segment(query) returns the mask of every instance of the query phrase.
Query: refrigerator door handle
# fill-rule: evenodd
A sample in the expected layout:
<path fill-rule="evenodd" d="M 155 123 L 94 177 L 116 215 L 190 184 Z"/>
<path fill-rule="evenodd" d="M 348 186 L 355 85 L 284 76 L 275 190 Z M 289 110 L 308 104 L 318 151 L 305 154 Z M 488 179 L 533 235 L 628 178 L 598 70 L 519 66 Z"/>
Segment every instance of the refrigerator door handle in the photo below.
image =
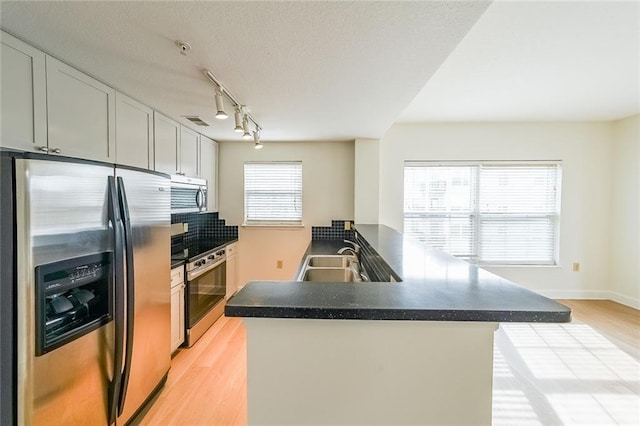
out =
<path fill-rule="evenodd" d="M 118 411 L 118 415 L 122 414 L 126 397 L 127 390 L 131 369 L 134 328 L 135 304 L 134 268 L 133 255 L 133 238 L 128 205 L 123 177 L 117 177 L 119 200 L 119 207 L 124 229 L 125 263 L 126 261 L 126 333 L 124 365 L 119 400 Z"/>
<path fill-rule="evenodd" d="M 117 416 L 118 402 L 120 397 L 122 374 L 123 343 L 124 299 L 123 226 L 118 205 L 118 199 L 115 180 L 114 176 L 108 176 L 108 219 L 112 226 L 114 235 L 114 326 L 115 330 L 113 379 L 109 385 L 108 394 L 108 417 L 110 426 L 115 423 Z"/>

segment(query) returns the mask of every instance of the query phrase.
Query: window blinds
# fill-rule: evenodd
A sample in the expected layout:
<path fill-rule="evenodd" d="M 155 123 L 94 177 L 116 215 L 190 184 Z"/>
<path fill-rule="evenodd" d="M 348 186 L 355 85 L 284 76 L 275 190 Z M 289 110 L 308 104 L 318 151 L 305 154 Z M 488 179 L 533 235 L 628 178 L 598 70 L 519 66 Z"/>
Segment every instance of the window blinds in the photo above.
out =
<path fill-rule="evenodd" d="M 302 224 L 302 162 L 280 163 L 272 163 L 246 163 L 244 169 L 244 181 L 245 223 L 250 224 Z"/>
<path fill-rule="evenodd" d="M 558 169 L 557 165 L 523 166 L 488 166 L 479 166 L 480 180 L 479 202 L 480 218 L 479 230 L 481 230 L 479 252 L 479 259 L 485 263 L 520 264 L 553 264 L 555 257 L 557 210 L 558 202 L 557 191 Z"/>
<path fill-rule="evenodd" d="M 558 163 L 456 163 L 406 162 L 405 167 L 405 183 L 404 226 L 405 232 L 430 245 L 458 256 L 476 259 L 483 264 L 554 264 L 556 259 L 559 207 L 560 167 Z"/>
<path fill-rule="evenodd" d="M 404 232 L 409 234 L 432 246 L 463 257 L 470 257 L 475 255 L 475 227 L 473 221 L 475 206 L 474 196 L 476 185 L 476 175 L 470 167 L 464 166 L 440 167 L 428 167 L 419 164 L 405 166 L 405 219 Z"/>

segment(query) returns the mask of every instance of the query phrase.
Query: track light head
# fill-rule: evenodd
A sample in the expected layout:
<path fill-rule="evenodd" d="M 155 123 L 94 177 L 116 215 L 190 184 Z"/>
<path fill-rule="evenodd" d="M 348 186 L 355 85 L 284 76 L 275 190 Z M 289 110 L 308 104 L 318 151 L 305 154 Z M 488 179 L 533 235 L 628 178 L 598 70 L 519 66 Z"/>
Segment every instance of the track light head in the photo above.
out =
<path fill-rule="evenodd" d="M 244 134 L 243 132 L 242 138 L 246 140 L 250 140 L 252 137 L 252 136 L 249 129 L 249 121 L 246 115 L 245 115 L 243 119 L 243 128 Z"/>
<path fill-rule="evenodd" d="M 223 90 L 220 86 L 216 89 L 215 98 L 216 107 L 217 111 L 215 117 L 218 119 L 226 119 L 229 117 L 228 116 L 224 110 L 224 101 L 222 91 Z"/>
<path fill-rule="evenodd" d="M 235 109 L 234 117 L 235 121 L 235 125 L 234 132 L 239 133 L 243 133 L 244 131 L 242 120 L 242 116 L 241 107 L 237 106 Z"/>
<path fill-rule="evenodd" d="M 260 141 L 260 130 L 258 126 L 256 125 L 255 131 L 253 132 L 253 136 L 255 144 L 254 148 L 257 149 L 261 149 L 264 147 L 263 146 Z"/>

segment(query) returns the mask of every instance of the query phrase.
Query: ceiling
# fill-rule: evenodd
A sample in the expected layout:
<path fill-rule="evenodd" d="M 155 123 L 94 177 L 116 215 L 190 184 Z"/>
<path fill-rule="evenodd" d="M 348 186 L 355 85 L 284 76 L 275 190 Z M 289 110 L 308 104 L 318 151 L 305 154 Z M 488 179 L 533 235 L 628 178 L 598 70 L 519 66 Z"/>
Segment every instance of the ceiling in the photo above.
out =
<path fill-rule="evenodd" d="M 0 22 L 3 29 L 190 127 L 195 127 L 182 116 L 199 116 L 211 126 L 196 129 L 217 140 L 240 140 L 232 130 L 234 120 L 215 120 L 213 86 L 201 71 L 209 68 L 229 91 L 248 107 L 262 127 L 263 141 L 300 141 L 347 140 L 359 137 L 380 138 L 394 122 L 487 121 L 560 121 L 613 120 L 639 113 L 640 1 L 584 1 L 560 2 L 520 1 L 447 1 L 403 2 L 285 2 L 267 1 L 113 2 L 109 1 L 53 2 L 1 1 Z M 175 40 L 187 41 L 192 47 L 187 56 L 180 55 Z"/>
<path fill-rule="evenodd" d="M 380 138 L 441 65 L 490 4 L 486 1 L 360 2 L 196 2 L 46 2 L 2 1 L 0 23 L 4 30 L 49 53 L 184 124 L 192 124 L 181 117 L 187 115 L 200 116 L 210 127 L 197 127 L 200 132 L 218 140 L 237 140 L 232 119 L 221 121 L 215 119 L 213 86 L 201 71 L 208 67 L 231 93 L 250 108 L 252 114 L 263 128 L 262 139 L 284 141 L 348 140 L 357 137 Z M 180 55 L 175 40 L 187 41 L 193 47 L 186 56 Z"/>
<path fill-rule="evenodd" d="M 401 115 L 398 122 L 482 121 L 609 121 L 640 113 L 640 1 L 610 1 L 536 2 L 494 2 Z"/>

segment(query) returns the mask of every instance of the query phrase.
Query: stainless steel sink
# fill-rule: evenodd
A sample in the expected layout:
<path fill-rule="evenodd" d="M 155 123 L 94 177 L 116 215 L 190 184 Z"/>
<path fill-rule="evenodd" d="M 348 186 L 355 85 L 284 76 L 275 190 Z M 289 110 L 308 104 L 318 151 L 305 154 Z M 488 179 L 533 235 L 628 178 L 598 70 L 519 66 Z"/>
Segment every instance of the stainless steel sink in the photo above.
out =
<path fill-rule="evenodd" d="M 302 268 L 297 280 L 302 281 L 329 282 L 358 282 L 362 281 L 359 274 L 359 266 L 356 256 L 340 255 L 309 255 L 305 260 Z"/>
<path fill-rule="evenodd" d="M 305 267 L 331 267 L 346 268 L 351 266 L 356 260 L 356 258 L 352 256 L 332 255 L 314 255 L 312 256 L 308 256 L 305 263 Z"/>
<path fill-rule="evenodd" d="M 300 281 L 329 282 L 357 282 L 361 281 L 355 271 L 350 268 L 324 268 L 313 267 L 303 270 Z"/>

